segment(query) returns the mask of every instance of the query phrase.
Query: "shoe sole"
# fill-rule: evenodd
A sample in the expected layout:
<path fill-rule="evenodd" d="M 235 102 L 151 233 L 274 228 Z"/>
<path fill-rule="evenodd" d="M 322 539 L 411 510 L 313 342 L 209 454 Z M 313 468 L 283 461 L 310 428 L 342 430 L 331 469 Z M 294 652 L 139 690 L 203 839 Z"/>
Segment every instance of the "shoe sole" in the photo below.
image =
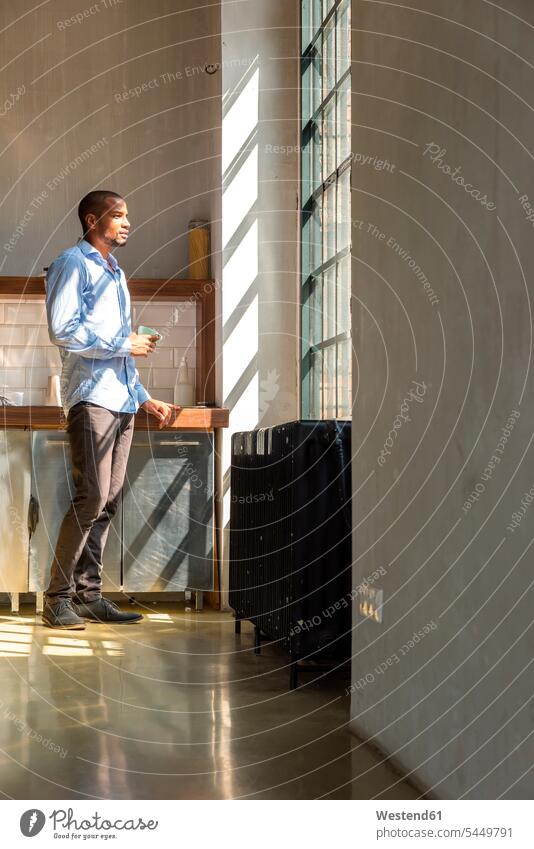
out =
<path fill-rule="evenodd" d="M 85 622 L 89 622 L 97 624 L 131 624 L 135 624 L 142 621 L 143 617 L 139 619 L 131 620 L 105 620 L 95 619 L 88 617 L 82 617 Z"/>
<path fill-rule="evenodd" d="M 85 623 L 75 624 L 67 624 L 69 625 L 61 624 L 53 624 L 43 619 L 42 622 L 46 627 L 57 629 L 66 630 L 82 630 L 86 627 Z"/>

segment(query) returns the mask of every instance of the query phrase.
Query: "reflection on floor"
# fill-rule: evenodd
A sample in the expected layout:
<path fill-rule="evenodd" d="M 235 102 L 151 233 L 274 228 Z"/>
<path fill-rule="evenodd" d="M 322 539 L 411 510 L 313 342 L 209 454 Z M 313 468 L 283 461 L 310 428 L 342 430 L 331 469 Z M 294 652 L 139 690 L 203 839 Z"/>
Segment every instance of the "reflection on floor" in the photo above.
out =
<path fill-rule="evenodd" d="M 415 799 L 418 794 L 347 730 L 349 701 L 344 694 L 347 683 L 342 673 L 303 672 L 299 691 L 288 691 L 286 657 L 274 646 L 263 644 L 260 657 L 253 654 L 252 626 L 244 623 L 241 636 L 235 636 L 232 616 L 207 609 L 199 613 L 184 611 L 183 607 L 159 604 L 143 610 L 146 619 L 138 624 L 115 627 L 91 624 L 82 632 L 61 632 L 45 628 L 28 608 L 16 616 L 0 608 L 0 791 L 4 797 L 19 799 L 127 799 L 334 798 Z"/>

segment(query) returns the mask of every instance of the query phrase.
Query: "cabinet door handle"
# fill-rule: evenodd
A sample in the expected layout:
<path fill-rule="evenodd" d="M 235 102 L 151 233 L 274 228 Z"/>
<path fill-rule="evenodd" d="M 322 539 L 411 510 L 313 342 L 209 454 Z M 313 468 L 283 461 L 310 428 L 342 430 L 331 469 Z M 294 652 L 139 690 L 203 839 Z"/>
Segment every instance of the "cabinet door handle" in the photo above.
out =
<path fill-rule="evenodd" d="M 34 533 L 36 528 L 39 521 L 39 503 L 36 498 L 32 495 L 30 495 L 29 505 L 28 512 L 28 529 L 31 537 Z"/>
<path fill-rule="evenodd" d="M 197 447 L 201 444 L 198 442 L 186 441 L 178 440 L 174 441 L 168 440 L 170 441 L 161 441 L 154 444 L 157 446 L 161 445 L 162 446 L 171 446 L 190 447 L 192 446 Z"/>
<path fill-rule="evenodd" d="M 149 442 L 133 442 L 131 447 L 143 447 L 148 448 L 150 447 L 154 449 L 154 455 L 158 447 L 196 447 L 200 446 L 200 442 L 185 441 L 177 440 L 163 440 L 151 443 Z"/>

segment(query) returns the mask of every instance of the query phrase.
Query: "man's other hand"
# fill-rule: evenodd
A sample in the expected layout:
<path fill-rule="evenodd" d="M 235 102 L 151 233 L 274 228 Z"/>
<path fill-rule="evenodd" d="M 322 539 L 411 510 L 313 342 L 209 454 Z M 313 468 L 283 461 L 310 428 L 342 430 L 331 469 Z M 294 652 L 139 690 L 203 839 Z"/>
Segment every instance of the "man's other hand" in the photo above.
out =
<path fill-rule="evenodd" d="M 140 408 L 149 414 L 157 418 L 159 422 L 158 426 L 160 429 L 167 425 L 181 408 L 180 406 L 153 399 L 149 399 L 142 404 Z"/>
<path fill-rule="evenodd" d="M 138 357 L 146 357 L 156 349 L 156 341 L 160 338 L 159 335 L 138 334 L 133 331 L 128 337 L 132 346 L 131 355 Z"/>

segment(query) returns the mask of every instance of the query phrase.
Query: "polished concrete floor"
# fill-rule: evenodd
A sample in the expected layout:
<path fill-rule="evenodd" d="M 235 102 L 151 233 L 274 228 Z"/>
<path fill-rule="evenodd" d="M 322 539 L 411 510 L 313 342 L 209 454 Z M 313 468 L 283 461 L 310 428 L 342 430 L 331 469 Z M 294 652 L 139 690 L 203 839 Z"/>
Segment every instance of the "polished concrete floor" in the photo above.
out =
<path fill-rule="evenodd" d="M 288 691 L 286 657 L 272 645 L 263 645 L 260 657 L 253 654 L 252 626 L 244 623 L 241 635 L 236 637 L 231 616 L 207 609 L 199 613 L 187 612 L 182 607 L 160 604 L 143 609 L 146 619 L 139 624 L 113 627 L 94 624 L 79 632 L 48 630 L 29 608 L 16 615 L 0 607 L 0 794 L 13 799 L 116 799 L 347 798 L 416 799 L 418 793 L 396 775 L 379 757 L 347 730 L 349 704 L 343 673 L 302 672 L 300 689 Z"/>

